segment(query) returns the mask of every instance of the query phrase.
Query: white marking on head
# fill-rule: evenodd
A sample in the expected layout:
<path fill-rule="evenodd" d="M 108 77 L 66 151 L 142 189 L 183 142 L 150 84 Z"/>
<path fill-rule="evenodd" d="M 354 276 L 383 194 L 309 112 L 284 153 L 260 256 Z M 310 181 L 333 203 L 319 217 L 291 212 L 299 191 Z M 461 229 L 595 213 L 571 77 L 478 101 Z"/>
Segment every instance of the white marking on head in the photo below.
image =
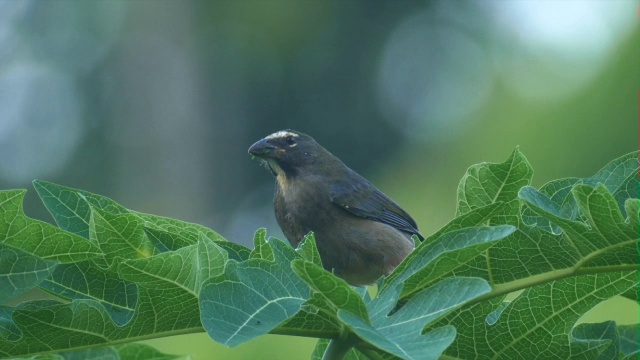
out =
<path fill-rule="evenodd" d="M 299 137 L 299 135 L 298 134 L 286 131 L 278 131 L 278 132 L 271 134 L 264 138 L 267 139 L 272 139 L 281 138 L 285 138 L 289 136 L 295 137 Z"/>

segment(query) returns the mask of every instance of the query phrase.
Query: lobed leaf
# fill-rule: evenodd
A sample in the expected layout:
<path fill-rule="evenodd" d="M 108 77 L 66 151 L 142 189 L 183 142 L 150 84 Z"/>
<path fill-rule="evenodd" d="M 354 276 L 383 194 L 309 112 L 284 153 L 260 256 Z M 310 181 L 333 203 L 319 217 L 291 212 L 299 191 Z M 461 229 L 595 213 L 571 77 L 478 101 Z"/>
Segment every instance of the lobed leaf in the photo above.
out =
<path fill-rule="evenodd" d="M 305 260 L 321 267 L 322 267 L 322 261 L 318 251 L 314 233 L 310 231 L 303 239 L 296 250 Z"/>
<path fill-rule="evenodd" d="M 438 281 L 444 276 L 481 254 L 491 247 L 495 245 L 497 240 L 501 240 L 513 233 L 517 229 L 510 225 L 501 225 L 503 226 L 464 228 L 442 234 L 438 239 L 429 242 L 425 241 L 405 259 L 384 283 L 383 289 L 403 283 L 402 297 L 406 298 L 420 291 L 430 284 Z"/>
<path fill-rule="evenodd" d="M 0 192 L 0 243 L 5 248 L 17 249 L 29 255 L 35 256 L 45 260 L 56 260 L 63 263 L 81 261 L 102 255 L 100 249 L 95 245 L 81 237 L 61 230 L 47 223 L 29 218 L 24 213 L 22 203 L 26 190 L 8 190 Z"/>
<path fill-rule="evenodd" d="M 571 193 L 573 188 L 577 185 L 584 184 L 594 187 L 601 183 L 612 194 L 621 211 L 625 211 L 624 206 L 626 199 L 638 199 L 638 188 L 637 177 L 639 152 L 633 152 L 613 160 L 606 165 L 593 176 L 588 178 L 570 178 L 555 180 L 546 184 L 539 189 L 540 194 L 546 197 L 555 209 L 556 214 L 571 220 L 577 220 L 580 214 L 577 203 Z M 552 225 L 549 220 L 532 213 L 529 209 L 525 209 L 522 215 L 524 222 L 529 225 L 535 225 L 558 235 L 558 228 Z"/>
<path fill-rule="evenodd" d="M 91 216 L 91 208 L 97 209 L 114 214 L 128 213 L 128 210 L 107 197 L 80 190 L 67 187 L 41 180 L 34 180 L 33 185 L 45 206 L 49 211 L 60 228 L 88 239 L 89 237 L 89 224 Z"/>
<path fill-rule="evenodd" d="M 112 261 L 112 268 L 102 268 L 88 261 L 58 267 L 59 272 L 43 283 L 42 287 L 59 296 L 69 299 L 71 303 L 62 303 L 51 301 L 40 301 L 23 303 L 16 308 L 0 307 L 0 357 L 26 355 L 55 349 L 59 351 L 71 350 L 80 347 L 107 345 L 114 342 L 133 341 L 153 335 L 172 334 L 202 330 L 198 306 L 198 292 L 205 280 L 222 272 L 227 261 L 227 253 L 213 241 L 203 236 L 198 243 L 175 251 L 142 258 L 125 259 L 115 254 L 109 254 Z M 111 236 L 130 233 L 139 234 L 139 219 L 131 214 L 116 214 L 104 213 L 100 220 L 104 229 L 111 226 L 111 230 L 97 231 L 92 236 L 96 242 L 102 244 L 101 236 Z M 129 247 L 124 256 L 133 253 L 132 243 L 122 242 L 122 247 Z M 135 223 L 134 231 L 126 232 L 131 223 Z"/>
<path fill-rule="evenodd" d="M 347 354 L 351 358 L 438 358 L 444 352 L 448 358 L 511 359 L 535 354 L 543 358 L 630 359 L 637 355 L 638 327 L 617 325 L 613 322 L 575 325 L 580 317 L 599 302 L 619 294 L 637 302 L 638 222 L 637 151 L 610 162 L 592 178 L 555 180 L 538 190 L 529 187 L 533 170 L 517 148 L 503 164 L 479 164 L 470 168 L 458 187 L 458 217 L 423 243 L 387 278 L 380 281 L 378 297 L 370 299 L 363 288 L 354 289 L 323 268 L 311 233 L 296 251 L 280 240 L 267 238 L 263 228 L 256 233 L 253 251 L 227 241 L 211 230 L 196 224 L 130 211 L 106 197 L 37 180 L 33 184 L 59 226 L 73 234 L 25 217 L 22 208 L 23 191 L 0 191 L 0 285 L 7 300 L 36 285 L 70 302 L 44 301 L 27 302 L 16 307 L 0 306 L 0 357 L 28 356 L 40 352 L 65 351 L 107 344 L 102 348 L 47 355 L 51 358 L 159 356 L 131 344 L 129 348 L 109 344 L 205 329 L 217 341 L 233 346 L 268 332 L 335 338 L 347 327 L 363 341 Z M 506 294 L 525 288 L 512 302 L 502 302 Z"/>
<path fill-rule="evenodd" d="M 455 338 L 456 331 L 454 327 L 446 325 L 423 333 L 423 328 L 429 324 L 470 300 L 490 291 L 490 287 L 484 279 L 474 278 L 447 278 L 417 294 L 393 314 L 389 315 L 395 307 L 401 292 L 401 286 L 389 287 L 367 305 L 370 316 L 371 324 L 347 310 L 338 310 L 338 317 L 362 339 L 384 351 L 404 359 L 438 359 Z"/>
<path fill-rule="evenodd" d="M 533 171 L 527 160 L 517 147 L 505 162 L 497 164 L 487 163 L 483 163 L 471 166 L 462 179 L 458 187 L 458 199 L 457 216 L 465 214 L 475 209 L 495 203 L 502 202 L 506 203 L 517 197 L 517 193 L 522 187 L 530 184 L 533 175 Z"/>
<path fill-rule="evenodd" d="M 90 261 L 59 265 L 48 279 L 39 284 L 42 289 L 67 300 L 94 300 L 101 304 L 109 314 L 111 318 L 117 325 L 121 326 L 129 322 L 133 317 L 138 299 L 138 290 L 136 284 L 125 280 L 119 277 L 115 270 L 102 268 Z"/>
<path fill-rule="evenodd" d="M 20 250 L 0 245 L 0 290 L 0 303 L 4 303 L 37 286 L 53 273 L 58 265 L 58 261 L 45 260 L 28 254 Z"/>
<path fill-rule="evenodd" d="M 90 222 L 89 233 L 90 240 L 98 245 L 104 254 L 104 258 L 108 266 L 112 266 L 117 258 L 130 259 L 146 258 L 157 254 L 158 252 L 146 236 L 143 227 L 143 221 L 135 215 L 129 213 L 115 214 L 108 213 L 97 209 L 92 209 Z"/>
<path fill-rule="evenodd" d="M 526 290 L 500 311 L 499 316 L 494 316 L 491 322 L 486 320 L 496 310 L 495 303 L 481 302 L 451 314 L 433 326 L 446 324 L 455 326 L 459 334 L 453 345 L 445 351 L 448 356 L 461 359 L 472 357 L 479 359 L 506 359 L 527 358 L 531 354 L 547 359 L 595 359 L 607 351 L 609 345 L 605 342 L 593 342 L 596 340 L 568 342 L 568 337 L 580 317 L 587 311 L 600 302 L 637 286 L 637 272 L 626 272 L 576 276 L 539 285 Z M 579 331 L 574 334 L 579 336 Z"/>
<path fill-rule="evenodd" d="M 291 265 L 294 272 L 315 291 L 322 297 L 330 303 L 334 312 L 341 310 L 349 311 L 352 314 L 359 317 L 364 321 L 368 323 L 369 317 L 367 313 L 367 309 L 361 295 L 354 290 L 347 282 L 327 271 L 315 264 L 299 259 L 293 261 Z"/>
<path fill-rule="evenodd" d="M 297 313 L 310 294 L 309 287 L 290 270 L 290 262 L 299 257 L 291 246 L 277 239 L 265 240 L 263 231 L 257 231 L 256 236 L 256 249 L 252 254 L 252 258 L 242 262 L 230 260 L 224 273 L 205 282 L 200 293 L 200 308 L 202 323 L 209 336 L 220 343 L 230 346 L 235 346 L 269 332 Z M 255 254 L 263 255 L 267 258 L 261 258 Z"/>

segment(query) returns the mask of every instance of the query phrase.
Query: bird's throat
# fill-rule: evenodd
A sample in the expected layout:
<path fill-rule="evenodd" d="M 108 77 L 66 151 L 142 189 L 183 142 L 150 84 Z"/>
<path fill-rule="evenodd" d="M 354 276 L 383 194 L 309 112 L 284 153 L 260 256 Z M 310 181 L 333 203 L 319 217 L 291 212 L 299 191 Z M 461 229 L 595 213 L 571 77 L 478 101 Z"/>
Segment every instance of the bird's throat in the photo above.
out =
<path fill-rule="evenodd" d="M 271 170 L 275 176 L 277 184 L 284 195 L 289 188 L 290 184 L 290 177 L 294 174 L 288 174 L 288 172 L 279 165 L 276 160 L 268 159 L 268 164 Z"/>
<path fill-rule="evenodd" d="M 285 173 L 281 173 L 276 176 L 276 179 L 278 186 L 283 194 L 284 195 L 285 195 L 289 187 L 289 180 L 286 175 Z"/>

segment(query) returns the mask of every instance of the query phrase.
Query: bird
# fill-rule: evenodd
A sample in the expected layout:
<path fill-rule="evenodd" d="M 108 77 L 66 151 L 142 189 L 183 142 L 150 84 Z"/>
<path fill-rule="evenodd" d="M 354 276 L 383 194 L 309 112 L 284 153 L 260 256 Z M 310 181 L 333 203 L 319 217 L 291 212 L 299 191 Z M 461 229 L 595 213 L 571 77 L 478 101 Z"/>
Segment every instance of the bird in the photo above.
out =
<path fill-rule="evenodd" d="M 370 285 L 384 275 L 389 275 L 415 247 L 414 234 L 420 241 L 424 240 L 413 218 L 395 202 L 362 176 L 348 167 L 339 159 L 308 135 L 294 130 L 287 129 L 275 132 L 254 143 L 248 151 L 252 157 L 260 159 L 275 177 L 275 192 L 273 202 L 276 220 L 287 240 L 296 248 L 308 233 L 313 232 L 323 267 L 354 286 Z"/>

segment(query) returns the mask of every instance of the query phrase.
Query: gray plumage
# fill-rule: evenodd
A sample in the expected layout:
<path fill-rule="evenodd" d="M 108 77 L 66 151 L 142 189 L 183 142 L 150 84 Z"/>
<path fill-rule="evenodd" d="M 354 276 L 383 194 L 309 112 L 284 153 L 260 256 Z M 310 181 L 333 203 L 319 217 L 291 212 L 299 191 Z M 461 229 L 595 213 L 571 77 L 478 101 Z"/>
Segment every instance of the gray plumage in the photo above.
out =
<path fill-rule="evenodd" d="M 381 275 L 387 275 L 415 248 L 410 235 L 416 235 L 422 240 L 414 220 L 391 199 L 329 152 L 308 135 L 291 130 L 283 130 L 270 135 L 251 146 L 249 153 L 264 160 L 276 178 L 276 187 L 274 199 L 274 208 L 277 221 L 287 239 L 295 248 L 306 234 L 313 230 L 324 267 L 354 285 L 364 285 L 374 283 Z"/>

